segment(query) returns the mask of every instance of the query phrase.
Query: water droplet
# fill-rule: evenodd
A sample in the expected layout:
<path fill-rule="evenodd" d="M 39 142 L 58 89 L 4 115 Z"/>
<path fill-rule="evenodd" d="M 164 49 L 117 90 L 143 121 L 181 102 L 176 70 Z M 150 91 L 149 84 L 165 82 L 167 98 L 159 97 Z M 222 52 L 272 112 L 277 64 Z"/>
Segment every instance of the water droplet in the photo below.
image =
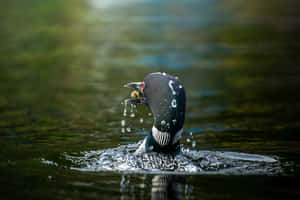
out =
<path fill-rule="evenodd" d="M 130 117 L 133 117 L 131 118 L 135 117 L 135 113 L 132 112 L 130 115 Z"/>
<path fill-rule="evenodd" d="M 161 73 L 165 76 L 166 76 L 166 73 L 165 72 Z"/>
<path fill-rule="evenodd" d="M 162 119 L 161 124 L 163 127 L 166 123 L 166 121 L 164 120 L 163 121 Z"/>
<path fill-rule="evenodd" d="M 125 120 L 121 120 L 121 125 L 124 127 L 126 123 Z"/>
<path fill-rule="evenodd" d="M 191 142 L 191 141 L 188 137 L 186 140 L 187 142 Z"/>
<path fill-rule="evenodd" d="M 123 133 L 125 133 L 125 128 L 122 128 L 121 131 Z"/>
<path fill-rule="evenodd" d="M 131 132 L 131 128 L 129 127 L 127 127 L 126 130 L 127 132 Z"/>
<path fill-rule="evenodd" d="M 192 143 L 192 147 L 195 148 L 196 146 L 196 141 L 193 141 Z"/>
<path fill-rule="evenodd" d="M 183 86 L 181 85 L 179 85 L 179 88 L 183 88 Z"/>
<path fill-rule="evenodd" d="M 144 122 L 143 118 L 140 118 L 140 123 L 143 123 Z"/>
<path fill-rule="evenodd" d="M 125 99 L 124 103 L 124 107 L 123 116 L 127 116 L 127 101 Z"/>
<path fill-rule="evenodd" d="M 176 109 L 177 105 L 176 99 L 173 99 L 171 103 L 171 105 L 174 109 L 175 107 Z"/>
<path fill-rule="evenodd" d="M 191 136 L 194 134 L 191 132 L 188 134 Z"/>
<path fill-rule="evenodd" d="M 133 108 L 134 108 L 133 104 L 130 104 L 131 106 L 130 112 L 132 113 L 134 111 Z"/>

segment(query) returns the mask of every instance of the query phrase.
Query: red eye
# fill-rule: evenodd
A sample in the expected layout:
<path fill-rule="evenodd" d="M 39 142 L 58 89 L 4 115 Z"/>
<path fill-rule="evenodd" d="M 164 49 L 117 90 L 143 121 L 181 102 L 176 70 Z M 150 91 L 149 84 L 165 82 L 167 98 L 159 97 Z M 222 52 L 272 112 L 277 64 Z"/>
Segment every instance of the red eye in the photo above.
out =
<path fill-rule="evenodd" d="M 142 83 L 142 89 L 146 88 L 145 87 L 145 83 L 143 81 Z"/>

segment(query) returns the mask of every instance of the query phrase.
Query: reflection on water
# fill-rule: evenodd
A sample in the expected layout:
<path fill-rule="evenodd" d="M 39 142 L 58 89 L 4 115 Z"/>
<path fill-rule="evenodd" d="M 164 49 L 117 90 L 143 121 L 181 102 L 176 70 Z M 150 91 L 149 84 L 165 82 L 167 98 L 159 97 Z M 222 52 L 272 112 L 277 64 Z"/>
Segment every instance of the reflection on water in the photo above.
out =
<path fill-rule="evenodd" d="M 137 186 L 143 189 L 150 187 L 150 194 L 145 194 L 147 193 L 142 194 L 142 198 L 151 196 L 150 197 L 151 200 L 155 200 L 162 199 L 160 200 L 173 199 L 190 199 L 191 187 L 186 182 L 186 177 L 178 175 L 177 176 L 163 175 L 146 175 L 141 177 L 142 183 Z M 120 185 L 121 199 L 131 199 L 132 197 L 131 193 L 134 192 L 135 188 L 130 180 L 131 176 L 122 175 L 122 179 Z"/>
<path fill-rule="evenodd" d="M 151 199 L 155 200 L 158 199 L 166 199 L 170 198 L 175 199 L 182 199 L 181 188 L 177 181 L 176 183 L 175 180 L 176 176 L 159 175 L 155 175 L 152 180 Z"/>
<path fill-rule="evenodd" d="M 41 1 L 31 0 L 23 1 L 2 1 L 0 12 L 0 148 L 1 198 L 8 199 L 53 199 L 116 199 L 134 197 L 141 199 L 145 196 L 150 198 L 152 188 L 142 187 L 144 175 L 147 185 L 154 185 L 158 193 L 151 196 L 179 196 L 188 198 L 219 199 L 299 199 L 299 182 L 296 178 L 299 174 L 299 136 L 300 124 L 297 119 L 300 111 L 299 80 L 299 3 L 295 0 L 282 1 L 278 0 L 245 2 L 238 0 L 223 1 L 207 0 L 175 0 L 171 1 L 145 0 L 141 1 L 129 0 L 110 1 L 50 0 Z M 248 162 L 252 164 L 257 162 L 240 160 L 245 155 L 265 155 L 280 161 L 280 169 L 287 170 L 289 177 L 279 171 L 275 177 L 263 172 L 261 176 L 219 176 L 199 174 L 178 176 L 170 175 L 165 178 L 155 178 L 154 175 L 119 173 L 109 171 L 85 172 L 69 169 L 77 166 L 73 160 L 67 160 L 64 154 L 82 158 L 81 152 L 104 152 L 132 145 L 143 139 L 152 126 L 152 117 L 146 107 L 140 107 L 134 117 L 124 116 L 122 102 L 129 94 L 122 87 L 124 83 L 141 80 L 147 74 L 155 71 L 162 71 L 179 77 L 184 84 L 187 94 L 187 115 L 182 143 L 186 149 L 190 149 L 189 156 L 195 151 L 199 158 L 187 157 L 189 161 L 195 159 L 195 165 L 204 167 L 219 161 L 223 163 L 227 161 L 238 164 Z M 131 182 L 125 187 L 121 186 L 122 174 Z M 226 160 L 221 152 L 236 152 L 249 154 L 226 154 Z M 108 159 L 107 165 L 115 158 L 100 156 Z M 259 169 L 265 169 L 262 162 L 258 162 Z M 167 180 L 165 184 L 159 184 L 161 179 Z M 127 122 L 122 127 L 121 120 Z"/>

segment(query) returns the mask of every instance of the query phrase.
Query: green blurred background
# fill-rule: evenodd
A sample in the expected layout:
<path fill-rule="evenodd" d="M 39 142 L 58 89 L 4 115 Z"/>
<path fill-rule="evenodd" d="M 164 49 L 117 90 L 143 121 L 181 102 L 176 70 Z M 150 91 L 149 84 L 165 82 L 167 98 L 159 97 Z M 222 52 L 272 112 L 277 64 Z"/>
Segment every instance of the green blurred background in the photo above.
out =
<path fill-rule="evenodd" d="M 122 87 L 124 83 L 142 80 L 149 72 L 162 71 L 178 76 L 185 86 L 187 94 L 187 114 L 185 127 L 186 133 L 193 132 L 197 150 L 219 150 L 274 155 L 293 163 L 288 176 L 210 176 L 188 175 L 183 181 L 175 177 L 175 181 L 181 188 L 188 188 L 189 193 L 182 193 L 178 199 L 299 199 L 299 188 L 300 122 L 298 118 L 300 111 L 300 68 L 299 43 L 300 25 L 299 2 L 295 0 L 246 1 L 236 0 L 221 1 L 215 0 L 140 0 L 92 0 L 86 1 L 72 0 L 33 0 L 21 1 L 11 0 L 1 2 L 0 13 L 0 165 L 0 199 L 147 199 L 155 197 L 148 187 L 142 187 L 140 182 L 150 183 L 154 175 L 135 175 L 103 172 L 91 173 L 76 172 L 69 169 L 70 164 L 61 154 L 109 148 L 140 141 L 144 136 L 143 131 L 151 129 L 152 121 L 147 108 L 141 107 L 136 117 L 125 119 L 132 132 L 120 133 L 123 108 L 121 102 L 129 95 L 129 91 Z M 59 166 L 44 165 L 40 159 L 54 160 Z M 188 147 L 192 146 L 186 139 L 188 134 L 184 134 L 183 144 Z M 131 181 L 125 188 L 121 184 L 124 177 Z M 140 117 L 144 119 L 143 125 L 139 121 Z"/>

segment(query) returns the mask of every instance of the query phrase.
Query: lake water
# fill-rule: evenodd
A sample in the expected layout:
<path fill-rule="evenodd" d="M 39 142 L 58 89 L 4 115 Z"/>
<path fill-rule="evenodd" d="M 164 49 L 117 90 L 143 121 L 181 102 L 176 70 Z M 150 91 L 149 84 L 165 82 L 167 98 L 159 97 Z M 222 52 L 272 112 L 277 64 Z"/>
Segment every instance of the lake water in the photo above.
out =
<path fill-rule="evenodd" d="M 0 10 L 0 146 L 0 199 L 247 199 L 300 199 L 299 173 L 300 165 L 300 122 L 298 116 L 300 112 L 300 71 L 299 40 L 300 28 L 299 3 L 295 0 L 282 1 L 276 0 L 265 2 L 256 0 L 249 2 L 237 0 L 226 1 L 210 0 L 110 0 L 70 1 L 49 0 L 43 1 L 29 0 L 22 2 L 13 0 L 2 2 Z M 141 81 L 149 73 L 158 71 L 178 76 L 185 87 L 187 96 L 187 112 L 182 142 L 182 154 L 175 158 L 152 154 L 136 156 L 132 153 L 151 128 L 153 121 L 149 110 L 143 106 L 133 109 L 134 116 L 123 116 L 124 106 L 123 102 L 131 92 L 122 86 L 127 82 Z"/>

